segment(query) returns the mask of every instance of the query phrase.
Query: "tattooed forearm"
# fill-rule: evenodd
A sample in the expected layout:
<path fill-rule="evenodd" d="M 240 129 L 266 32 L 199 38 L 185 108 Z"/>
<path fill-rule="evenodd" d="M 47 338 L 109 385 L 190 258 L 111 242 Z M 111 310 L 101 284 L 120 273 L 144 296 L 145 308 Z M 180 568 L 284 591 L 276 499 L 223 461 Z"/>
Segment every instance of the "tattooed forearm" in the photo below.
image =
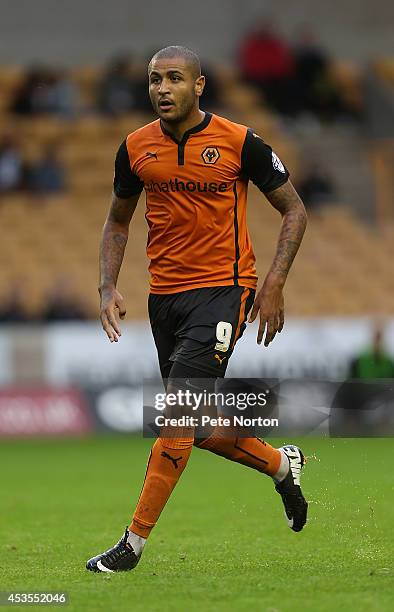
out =
<path fill-rule="evenodd" d="M 286 278 L 302 240 L 305 230 L 307 222 L 307 215 L 302 201 L 289 180 L 285 185 L 266 195 L 270 202 L 282 215 L 282 225 L 279 237 L 275 256 L 268 275 L 272 275 L 284 284 Z"/>
<path fill-rule="evenodd" d="M 134 196 L 128 199 L 122 199 L 118 198 L 114 195 L 112 201 L 110 210 L 104 226 L 100 247 L 100 289 L 107 287 L 115 287 L 117 282 L 124 255 L 125 249 L 127 243 L 129 230 L 129 224 L 137 204 L 139 196 Z"/>
<path fill-rule="evenodd" d="M 306 218 L 305 214 L 299 211 L 290 211 L 284 215 L 276 252 L 270 271 L 280 276 L 286 278 L 302 240 L 306 225 Z"/>
<path fill-rule="evenodd" d="M 123 259 L 128 237 L 128 229 L 120 232 L 120 228 L 115 226 L 111 221 L 107 220 L 104 227 L 100 248 L 100 287 L 103 288 L 107 286 L 116 286 L 119 273 Z"/>

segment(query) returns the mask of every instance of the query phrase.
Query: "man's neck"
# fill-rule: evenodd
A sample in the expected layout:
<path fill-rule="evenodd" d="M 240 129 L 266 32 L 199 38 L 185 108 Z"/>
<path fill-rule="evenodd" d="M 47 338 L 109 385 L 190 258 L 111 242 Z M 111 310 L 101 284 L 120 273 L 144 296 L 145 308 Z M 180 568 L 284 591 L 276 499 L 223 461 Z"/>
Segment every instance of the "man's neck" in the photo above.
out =
<path fill-rule="evenodd" d="M 200 124 L 203 120 L 205 116 L 204 112 L 197 108 L 182 122 L 177 124 L 171 123 L 161 120 L 163 126 L 177 141 L 181 141 L 183 136 L 185 132 Z"/>

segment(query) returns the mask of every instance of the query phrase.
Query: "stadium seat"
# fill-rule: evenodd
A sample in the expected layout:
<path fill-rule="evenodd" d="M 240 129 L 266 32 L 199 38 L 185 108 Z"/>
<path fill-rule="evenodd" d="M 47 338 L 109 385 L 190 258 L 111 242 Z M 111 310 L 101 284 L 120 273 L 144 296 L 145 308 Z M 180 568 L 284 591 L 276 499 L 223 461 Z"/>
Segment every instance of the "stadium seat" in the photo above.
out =
<path fill-rule="evenodd" d="M 113 119 L 101 117 L 95 113 L 85 114 L 72 121 L 65 122 L 53 117 L 25 118 L 11 118 L 5 112 L 11 94 L 20 81 L 23 72 L 18 68 L 2 66 L 0 70 L 0 131 L 13 130 L 20 137 L 26 157 L 37 155 L 46 144 L 55 141 L 61 144 L 61 155 L 69 178 L 67 194 L 36 199 L 24 193 L 0 197 L 0 225 L 12 231 L 3 233 L 0 243 L 0 259 L 7 262 L 0 279 L 0 296 L 4 295 L 13 279 L 21 279 L 26 286 L 27 307 L 37 313 L 45 300 L 49 289 L 62 274 L 67 276 L 78 296 L 85 301 L 90 315 L 96 318 L 98 313 L 97 282 L 97 255 L 99 239 L 110 201 L 115 151 L 126 135 L 152 119 L 150 115 L 132 114 Z M 372 161 L 377 176 L 383 179 L 380 206 L 381 228 L 373 229 L 355 217 L 345 203 L 331 202 L 317 215 L 311 214 L 307 233 L 286 286 L 286 312 L 294 316 L 341 315 L 366 315 L 382 308 L 394 314 L 394 282 L 391 268 L 394 255 L 394 224 L 389 186 L 391 175 L 382 169 L 382 158 L 392 159 L 381 145 Z M 242 83 L 232 69 L 219 70 L 223 95 L 231 118 L 250 125 L 269 142 L 292 169 L 292 177 L 298 177 L 303 164 L 295 139 L 283 130 L 276 116 L 265 108 L 256 92 Z M 147 317 L 146 300 L 148 289 L 147 259 L 145 252 L 147 233 L 143 196 L 132 220 L 131 236 L 125 257 L 128 264 L 121 273 L 119 286 L 127 301 L 129 319 Z M 249 185 L 248 222 L 256 254 L 259 276 L 263 278 L 272 260 L 282 219 L 254 186 Z M 345 94 L 356 106 L 359 102 L 362 74 L 353 62 L 336 62 L 332 69 L 333 76 Z M 80 89 L 85 105 L 92 105 L 100 72 L 96 67 L 87 66 L 73 69 L 70 74 Z M 393 79 L 392 61 L 381 61 L 376 68 L 388 79 Z"/>

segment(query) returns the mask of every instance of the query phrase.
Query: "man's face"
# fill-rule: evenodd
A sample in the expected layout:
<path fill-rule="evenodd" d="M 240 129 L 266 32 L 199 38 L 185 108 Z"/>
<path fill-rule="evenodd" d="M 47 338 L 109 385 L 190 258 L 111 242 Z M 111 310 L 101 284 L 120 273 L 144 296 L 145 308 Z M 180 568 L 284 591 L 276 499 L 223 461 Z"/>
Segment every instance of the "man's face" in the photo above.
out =
<path fill-rule="evenodd" d="M 194 109 L 198 107 L 198 98 L 202 93 L 204 86 L 204 76 L 196 77 L 191 68 L 183 58 L 172 58 L 170 59 L 157 59 L 150 65 L 149 72 L 149 94 L 154 109 L 161 119 L 170 123 L 176 123 L 185 119 Z"/>

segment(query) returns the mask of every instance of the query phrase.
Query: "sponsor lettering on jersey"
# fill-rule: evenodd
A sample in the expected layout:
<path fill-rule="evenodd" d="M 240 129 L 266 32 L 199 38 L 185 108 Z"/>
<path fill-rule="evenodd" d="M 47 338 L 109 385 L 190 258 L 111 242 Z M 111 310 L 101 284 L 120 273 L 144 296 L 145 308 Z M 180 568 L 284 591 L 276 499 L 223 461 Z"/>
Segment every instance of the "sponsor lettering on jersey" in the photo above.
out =
<path fill-rule="evenodd" d="M 193 180 L 185 181 L 179 180 L 178 177 L 165 182 L 153 182 L 145 183 L 144 187 L 147 192 L 152 193 L 181 192 L 197 192 L 202 193 L 206 192 L 215 193 L 224 193 L 227 189 L 229 185 L 225 182 L 209 182 L 191 181 Z"/>

